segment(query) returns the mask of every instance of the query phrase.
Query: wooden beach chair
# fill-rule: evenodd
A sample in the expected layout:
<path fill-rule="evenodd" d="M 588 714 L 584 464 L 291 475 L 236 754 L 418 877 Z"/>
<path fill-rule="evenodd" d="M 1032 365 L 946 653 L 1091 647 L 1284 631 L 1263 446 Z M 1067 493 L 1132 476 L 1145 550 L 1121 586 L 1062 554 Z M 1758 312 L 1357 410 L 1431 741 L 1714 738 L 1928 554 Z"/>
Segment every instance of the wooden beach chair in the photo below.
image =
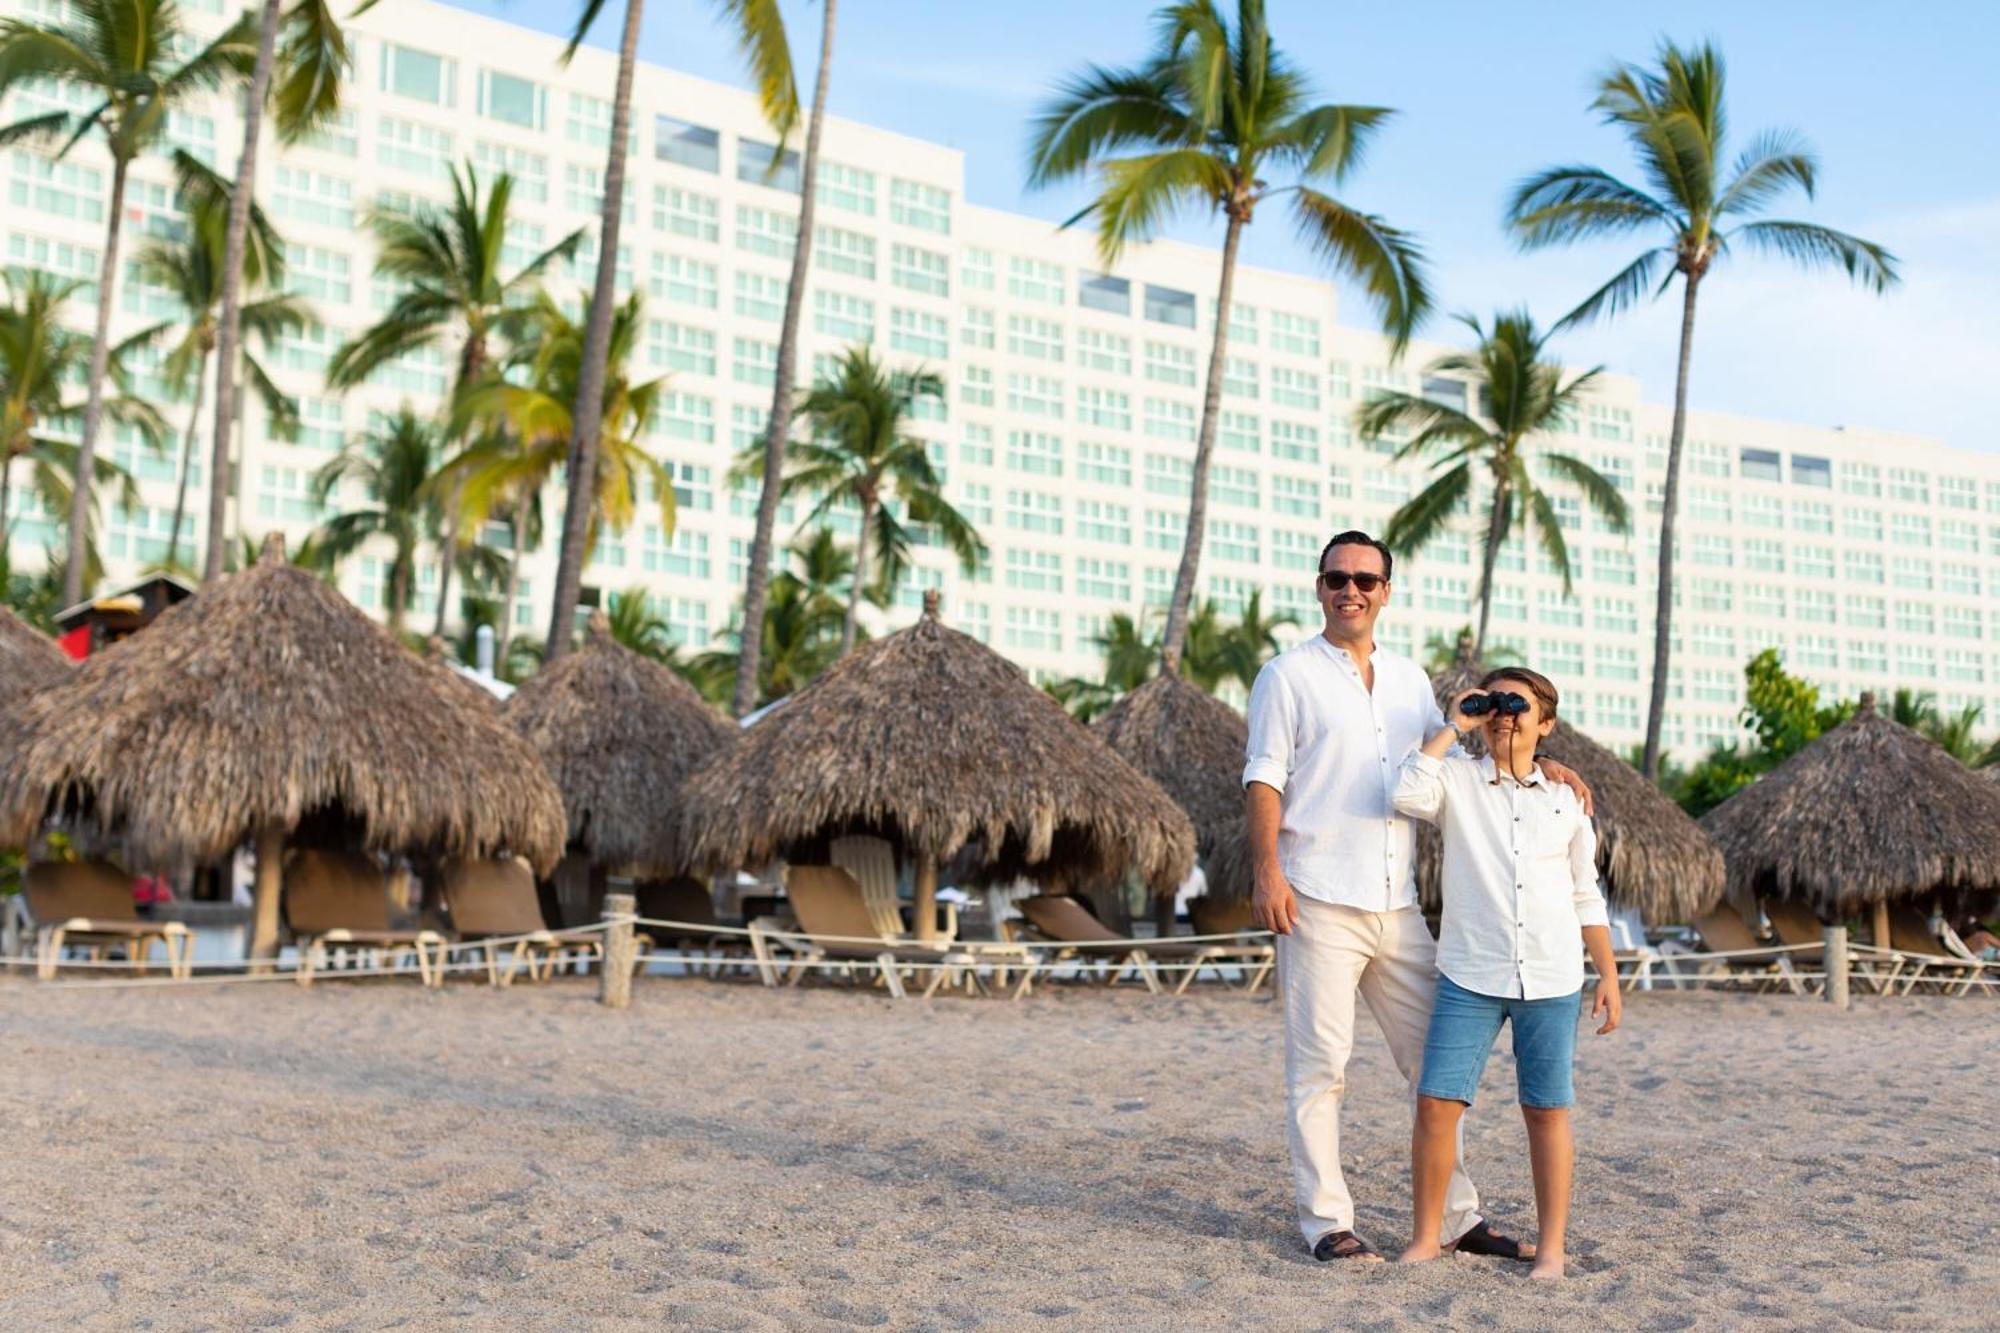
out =
<path fill-rule="evenodd" d="M 750 949 L 744 936 L 719 930 L 723 923 L 716 911 L 708 885 L 692 877 L 680 876 L 671 879 L 642 881 L 635 886 L 637 914 L 643 920 L 676 922 L 676 926 L 643 926 L 637 929 L 641 947 L 634 967 L 641 970 L 655 952 L 674 952 L 687 956 L 690 973 L 696 969 L 698 959 L 711 965 L 718 976 L 729 962 L 750 960 Z"/>
<path fill-rule="evenodd" d="M 457 860 L 446 863 L 441 876 L 444 898 L 459 942 L 477 947 L 484 956 L 490 986 L 507 987 L 524 966 L 531 981 L 544 981 L 572 957 L 586 959 L 602 955 L 602 940 L 588 936 L 563 937 L 551 932 L 545 923 L 532 869 L 524 859 L 517 857 L 500 860 Z"/>
<path fill-rule="evenodd" d="M 93 962 L 103 962 L 112 950 L 121 951 L 136 973 L 148 971 L 150 946 L 156 941 L 163 946 L 171 978 L 182 979 L 191 973 L 192 936 L 181 922 L 153 922 L 139 917 L 134 904 L 132 875 L 103 860 L 71 862 L 33 862 L 26 867 L 23 887 L 29 913 L 35 923 L 37 978 L 53 979 L 65 948 L 84 952 Z"/>
<path fill-rule="evenodd" d="M 829 849 L 829 858 L 832 864 L 848 871 L 861 887 L 870 917 L 879 933 L 889 938 L 901 937 L 917 927 L 918 923 L 905 921 L 899 897 L 897 870 L 893 845 L 883 839 L 866 836 L 850 836 L 833 840 Z M 949 943 L 956 939 L 958 926 L 956 904 L 940 903 L 937 942 Z"/>
<path fill-rule="evenodd" d="M 1964 994 L 1985 967 L 1979 960 L 1956 957 L 1930 928 L 1923 914 L 1907 902 L 1889 906 L 1889 938 L 1886 944 L 1901 965 L 1898 977 L 1902 984 L 1902 994 L 1910 994 L 1919 984 L 1934 985 L 1943 994 Z"/>
<path fill-rule="evenodd" d="M 775 944 L 789 953 L 787 985 L 796 985 L 814 963 L 840 961 L 870 963 L 878 981 L 899 999 L 906 995 L 901 971 L 909 964 L 934 964 L 922 993 L 928 999 L 947 981 L 948 973 L 970 967 L 976 959 L 956 947 L 934 948 L 883 935 L 877 928 L 860 885 L 849 872 L 837 866 L 791 865 L 786 872 L 787 895 L 799 929 L 796 933 L 768 928 L 769 917 L 752 925 L 752 944 L 768 982 L 774 967 L 783 965 L 770 951 Z"/>
<path fill-rule="evenodd" d="M 1719 976 L 1730 980 L 1748 980 L 1761 990 L 1768 986 L 1787 985 L 1796 993 L 1806 993 L 1785 951 L 1762 945 L 1734 907 L 1726 903 L 1690 922 L 1708 953 L 1690 949 L 1674 940 L 1662 943 L 1661 963 L 1677 989 L 1682 988 L 1684 966 L 1692 977 Z M 1736 955 L 1722 959 L 1707 956 L 1715 953 Z"/>
<path fill-rule="evenodd" d="M 316 973 L 342 955 L 386 959 L 392 965 L 413 954 L 424 986 L 441 986 L 447 941 L 434 929 L 394 929 L 389 918 L 390 877 L 372 855 L 296 848 L 285 861 L 283 895 L 284 913 L 299 949 L 298 984 L 309 987 Z"/>
<path fill-rule="evenodd" d="M 1249 937 L 1260 933 L 1248 898 L 1225 903 L 1207 894 L 1189 901 L 1188 912 L 1191 931 L 1194 936 L 1243 935 L 1242 944 L 1247 951 L 1240 965 L 1242 972 L 1242 987 L 1246 994 L 1256 992 L 1272 972 L 1275 961 L 1275 950 L 1267 941 Z M 1189 980 L 1196 974 L 1193 968 L 1184 977 Z M 1181 989 L 1188 983 L 1184 978 Z"/>
<path fill-rule="evenodd" d="M 1107 982 L 1114 985 L 1130 970 L 1154 994 L 1164 993 L 1156 964 L 1172 962 L 1186 965 L 1173 993 L 1182 994 L 1203 966 L 1234 965 L 1245 969 L 1245 990 L 1255 989 L 1268 973 L 1275 953 L 1271 945 L 1257 942 L 1225 943 L 1121 936 L 1106 927 L 1072 896 L 1042 895 L 1019 900 L 1016 905 L 1027 925 L 1009 924 L 1013 938 L 1030 938 L 1062 946 L 1044 953 L 1043 962 L 1096 961 L 1103 965 Z"/>

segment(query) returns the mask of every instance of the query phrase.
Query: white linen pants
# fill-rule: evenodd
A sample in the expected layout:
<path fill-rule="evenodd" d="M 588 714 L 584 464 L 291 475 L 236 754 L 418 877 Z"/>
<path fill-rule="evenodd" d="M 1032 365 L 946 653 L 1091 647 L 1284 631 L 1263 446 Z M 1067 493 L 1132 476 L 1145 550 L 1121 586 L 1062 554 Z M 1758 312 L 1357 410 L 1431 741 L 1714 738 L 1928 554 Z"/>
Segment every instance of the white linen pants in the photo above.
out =
<path fill-rule="evenodd" d="M 1290 934 L 1277 937 L 1278 974 L 1285 1012 L 1289 1142 L 1300 1228 L 1309 1247 L 1330 1232 L 1353 1229 L 1354 1206 L 1340 1167 L 1339 1118 L 1359 991 L 1386 1039 L 1395 1064 L 1410 1085 L 1412 1111 L 1436 985 L 1435 944 L 1418 909 L 1373 912 L 1298 896 L 1299 919 Z M 1461 1118 L 1457 1160 L 1447 1191 L 1440 1242 L 1449 1245 L 1479 1221 L 1477 1192 L 1465 1172 Z"/>

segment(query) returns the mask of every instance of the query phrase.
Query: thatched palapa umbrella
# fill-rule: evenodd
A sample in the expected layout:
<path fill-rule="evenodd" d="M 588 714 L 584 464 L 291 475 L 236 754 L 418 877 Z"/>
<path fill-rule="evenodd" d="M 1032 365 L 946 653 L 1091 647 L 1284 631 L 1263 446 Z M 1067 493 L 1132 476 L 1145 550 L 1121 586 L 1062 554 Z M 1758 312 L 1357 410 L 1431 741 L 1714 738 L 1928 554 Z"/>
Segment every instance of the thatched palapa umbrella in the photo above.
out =
<path fill-rule="evenodd" d="M 0 705 L 6 705 L 22 695 L 65 680 L 73 665 L 70 659 L 54 641 L 24 621 L 10 609 L 0 605 Z"/>
<path fill-rule="evenodd" d="M 436 856 L 520 854 L 546 870 L 562 852 L 564 823 L 560 797 L 533 750 L 490 709 L 479 709 L 445 680 L 446 668 L 416 656 L 312 574 L 288 565 L 274 536 L 259 563 L 163 613 L 150 628 L 91 657 L 65 682 L 36 694 L 13 711 L 22 728 L 21 746 L 0 766 L 0 844 L 26 845 L 49 817 L 122 841 L 133 862 L 147 867 L 218 858 L 249 839 L 258 854 L 253 957 L 276 953 L 280 859 L 286 837 L 305 819 L 349 827 L 367 848 Z"/>
<path fill-rule="evenodd" d="M 1093 730 L 1132 766 L 1157 782 L 1191 819 L 1210 895 L 1219 900 L 1239 901 L 1248 897 L 1252 888 L 1241 776 L 1248 742 L 1247 722 L 1236 710 L 1178 674 L 1161 674 L 1122 697 L 1093 723 Z"/>
<path fill-rule="evenodd" d="M 1701 821 L 1726 854 L 1731 895 L 1802 901 L 1836 920 L 1873 907 L 1878 941 L 1887 940 L 1888 904 L 1897 900 L 1980 894 L 2000 886 L 2000 786 L 1972 771 L 1931 740 L 1879 713 L 1873 693 L 1863 693 L 1857 713 L 1710 811 Z"/>
<path fill-rule="evenodd" d="M 936 592 L 926 592 L 924 616 L 912 627 L 860 647 L 746 731 L 742 742 L 692 776 L 683 787 L 679 823 L 683 844 L 698 870 L 719 871 L 763 864 L 828 837 L 857 832 L 884 837 L 915 861 L 917 930 L 927 938 L 935 933 L 934 895 L 939 864 L 957 859 L 975 883 L 1029 876 L 1047 885 L 1085 886 L 1137 873 L 1154 893 L 1171 893 L 1193 866 L 1194 830 L 1171 798 L 1031 684 L 1016 665 L 939 621 Z"/>
<path fill-rule="evenodd" d="M 506 706 L 504 718 L 538 751 L 561 792 L 568 817 L 568 847 L 599 867 L 633 867 L 664 875 L 685 869 L 672 814 L 678 792 L 687 775 L 738 741 L 739 731 L 675 672 L 615 642 L 603 611 L 592 611 L 586 644 L 525 682 Z"/>
<path fill-rule="evenodd" d="M 1540 752 L 1575 771 L 1592 790 L 1598 839 L 1598 870 L 1607 898 L 1615 904 L 1636 908 L 1648 923 L 1683 922 L 1713 909 L 1725 891 L 1725 869 L 1721 852 L 1703 828 L 1630 764 L 1559 717 L 1553 732 L 1541 743 Z M 1487 670 L 1472 659 L 1470 635 L 1463 635 L 1453 664 L 1432 681 L 1441 708 L 1447 709 L 1458 694 L 1477 685 Z M 1418 874 L 1421 895 L 1427 904 L 1439 903 L 1440 843 L 1434 827 L 1419 825 Z M 1478 737 L 1469 737 L 1468 748 L 1484 753 Z"/>

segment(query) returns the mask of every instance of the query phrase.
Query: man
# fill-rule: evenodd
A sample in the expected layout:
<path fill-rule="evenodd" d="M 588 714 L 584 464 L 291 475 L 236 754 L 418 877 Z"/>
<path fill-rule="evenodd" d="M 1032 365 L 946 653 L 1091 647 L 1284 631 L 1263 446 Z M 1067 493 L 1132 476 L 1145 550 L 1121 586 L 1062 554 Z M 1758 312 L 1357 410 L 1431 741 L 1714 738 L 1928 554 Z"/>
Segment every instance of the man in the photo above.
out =
<path fill-rule="evenodd" d="M 1254 873 L 1253 910 L 1259 925 L 1277 934 L 1279 977 L 1285 1013 L 1288 1132 L 1300 1228 L 1316 1259 L 1380 1261 L 1380 1255 L 1353 1231 L 1353 1205 L 1340 1168 L 1338 1122 L 1358 991 L 1384 1034 L 1396 1064 L 1415 1089 L 1436 984 L 1435 945 L 1419 911 L 1414 878 L 1414 828 L 1391 804 L 1402 760 L 1444 723 L 1428 679 L 1415 661 L 1376 646 L 1373 627 L 1390 598 L 1391 552 L 1359 530 L 1335 535 L 1322 552 L 1316 586 L 1325 628 L 1264 665 L 1251 693 L 1244 787 Z M 1532 1260 L 1533 1247 L 1500 1234 L 1480 1218 L 1476 1191 L 1464 1172 L 1462 1139 L 1446 1200 L 1439 1243 L 1462 1252 Z M 1575 788 L 1588 810 L 1588 792 L 1570 770 L 1544 762 L 1547 776 Z"/>

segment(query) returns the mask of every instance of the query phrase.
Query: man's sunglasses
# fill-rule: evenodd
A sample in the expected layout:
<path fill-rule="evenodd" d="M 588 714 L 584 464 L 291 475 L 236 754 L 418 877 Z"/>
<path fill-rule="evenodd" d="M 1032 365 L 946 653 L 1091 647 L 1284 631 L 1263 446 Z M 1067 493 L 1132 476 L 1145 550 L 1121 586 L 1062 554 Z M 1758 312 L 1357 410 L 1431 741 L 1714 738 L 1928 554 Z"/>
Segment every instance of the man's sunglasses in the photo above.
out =
<path fill-rule="evenodd" d="M 1338 592 L 1347 588 L 1351 582 L 1356 589 L 1364 594 L 1370 594 L 1389 581 L 1383 576 L 1367 573 L 1349 573 L 1345 571 L 1322 571 L 1317 578 L 1329 591 Z"/>

